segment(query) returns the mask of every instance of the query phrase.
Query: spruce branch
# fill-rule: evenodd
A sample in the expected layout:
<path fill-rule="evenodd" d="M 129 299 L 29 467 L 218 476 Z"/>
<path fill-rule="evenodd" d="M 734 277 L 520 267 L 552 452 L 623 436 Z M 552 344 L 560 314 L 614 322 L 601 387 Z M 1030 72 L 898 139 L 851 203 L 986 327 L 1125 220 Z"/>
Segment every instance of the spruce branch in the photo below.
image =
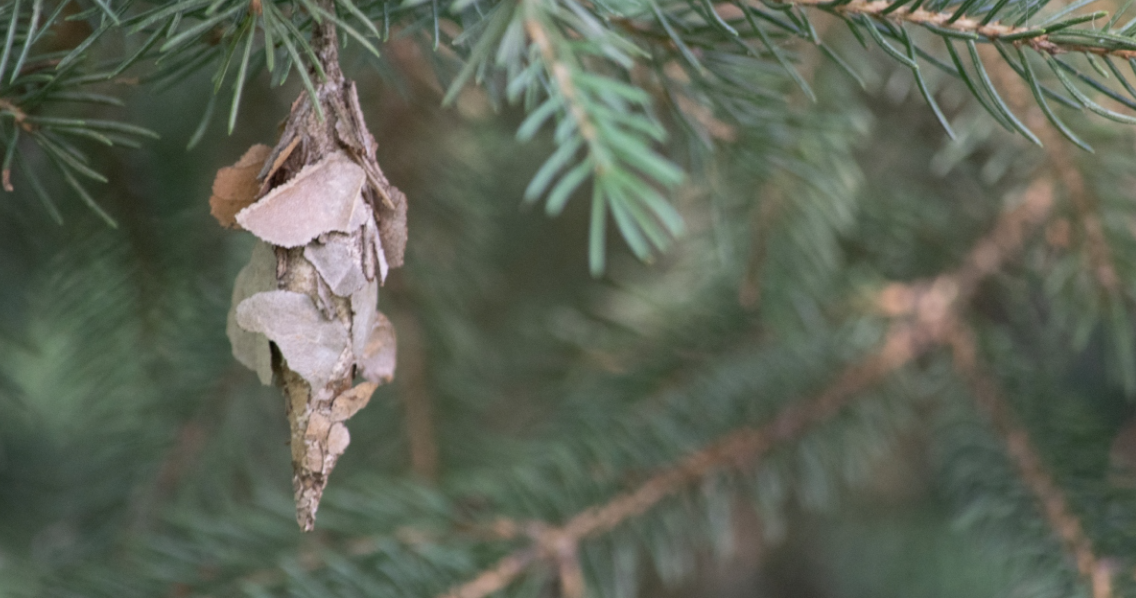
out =
<path fill-rule="evenodd" d="M 156 138 L 156 134 L 144 128 L 115 120 L 66 116 L 75 112 L 75 105 L 99 107 L 124 105 L 116 98 L 89 89 L 109 78 L 108 73 L 87 71 L 91 60 L 68 59 L 80 50 L 88 51 L 97 37 L 97 31 L 73 50 L 44 51 L 43 38 L 52 32 L 52 24 L 59 18 L 65 3 L 61 3 L 45 15 L 43 1 L 35 0 L 29 3 L 13 2 L 0 7 L 0 22 L 6 25 L 0 41 L 0 155 L 4 156 L 0 170 L 0 187 L 7 192 L 14 192 L 20 184 L 13 180 L 13 166 L 20 166 L 28 184 L 56 221 L 62 221 L 49 192 L 30 168 L 22 167 L 28 160 L 20 154 L 27 152 L 29 145 L 36 147 L 56 169 L 64 182 L 98 215 L 112 227 L 116 222 L 90 194 L 77 175 L 99 182 L 106 182 L 84 145 L 92 141 L 106 147 L 121 146 L 138 147 L 142 138 Z M 104 16 L 107 26 L 113 22 L 109 16 Z"/>
<path fill-rule="evenodd" d="M 796 439 L 813 428 L 831 419 L 866 389 L 918 357 L 949 342 L 957 328 L 958 312 L 974 296 L 980 282 L 994 273 L 1023 246 L 1026 235 L 1044 222 L 1053 204 L 1053 190 L 1051 181 L 1040 177 L 1023 192 L 1021 205 L 1002 215 L 989 233 L 977 242 L 957 269 L 922 284 L 893 284 L 881 291 L 878 301 L 884 312 L 896 318 L 876 351 L 844 370 L 823 392 L 808 400 L 792 402 L 762 427 L 738 429 L 654 475 L 630 491 L 617 496 L 607 502 L 583 510 L 558 527 L 542 527 L 535 544 L 510 553 L 470 581 L 450 589 L 438 598 L 483 598 L 506 587 L 535 563 L 552 558 L 547 546 L 573 546 L 590 537 L 601 535 L 646 511 L 695 482 L 725 468 L 749 468 L 773 447 Z"/>
<path fill-rule="evenodd" d="M 1012 42 L 1016 46 L 1026 46 L 1038 52 L 1054 56 L 1067 53 L 1078 53 L 1127 59 L 1136 57 L 1136 39 L 1127 39 L 1102 33 L 1095 40 L 1091 32 L 1087 32 L 1082 41 L 1071 37 L 1058 37 L 1055 33 L 1087 21 L 1106 17 L 1107 13 L 1099 12 L 1075 17 L 1044 26 L 1009 25 L 996 21 L 991 22 L 975 17 L 959 17 L 959 11 L 935 11 L 904 6 L 905 1 L 871 0 L 855 0 L 845 3 L 826 0 L 788 0 L 779 4 L 816 8 L 845 17 L 870 17 L 880 22 L 907 23 L 923 26 L 934 33 L 957 38 Z M 976 3 L 968 2 L 959 7 L 972 6 Z"/>
<path fill-rule="evenodd" d="M 1003 396 L 996 381 L 979 363 L 974 331 L 964 324 L 954 328 L 949 335 L 949 342 L 953 350 L 955 368 L 966 383 L 979 411 L 987 417 L 1004 442 L 1006 450 L 1025 484 L 1041 506 L 1043 517 L 1074 561 L 1078 571 L 1090 586 L 1093 598 L 1111 598 L 1113 567 L 1097 556 L 1080 520 L 1072 510 L 1064 493 L 1044 464 L 1026 429 L 1017 422 L 1012 409 Z"/>
<path fill-rule="evenodd" d="M 836 415 L 862 392 L 921 355 L 950 342 L 958 327 L 959 311 L 976 294 L 978 284 L 997 271 L 1024 246 L 1026 236 L 1044 222 L 1053 204 L 1053 184 L 1044 176 L 1032 182 L 1022 194 L 1020 205 L 1002 215 L 989 233 L 975 243 L 959 267 L 928 282 L 913 284 L 892 283 L 879 293 L 878 304 L 885 314 L 896 317 L 876 351 L 843 371 L 830 386 L 811 399 L 791 402 L 765 425 L 737 430 L 697 451 L 604 504 L 584 509 L 559 527 L 541 524 L 533 545 L 512 552 L 469 581 L 452 588 L 437 598 L 484 598 L 508 586 L 535 563 L 558 558 L 548 547 L 577 546 L 579 542 L 613 530 L 620 524 L 645 513 L 666 498 L 724 468 L 749 468 L 772 448 L 795 439 Z"/>
<path fill-rule="evenodd" d="M 1064 189 L 1074 208 L 1084 234 L 1084 242 L 1091 270 L 1101 288 L 1108 294 L 1114 296 L 1120 292 L 1120 281 L 1112 254 L 1112 250 L 1104 233 L 1098 202 L 1086 187 L 1085 181 L 1068 145 L 1061 142 L 1059 129 L 1044 126 L 1046 118 L 1030 91 L 1023 86 L 1023 81 L 1007 66 L 990 71 L 998 86 L 1007 91 L 1007 99 L 1013 109 L 1024 113 L 1027 124 L 1035 131 L 1047 150 L 1044 155 L 1046 164 L 1056 176 L 1056 180 Z"/>

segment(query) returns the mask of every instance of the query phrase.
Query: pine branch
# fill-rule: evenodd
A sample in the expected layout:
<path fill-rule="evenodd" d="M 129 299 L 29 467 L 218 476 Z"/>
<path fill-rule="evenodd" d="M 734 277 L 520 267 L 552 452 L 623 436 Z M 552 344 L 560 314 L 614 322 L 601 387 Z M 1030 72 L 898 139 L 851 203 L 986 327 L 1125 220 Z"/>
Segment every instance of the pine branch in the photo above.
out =
<path fill-rule="evenodd" d="M 1114 41 L 1115 45 L 1101 44 L 1097 45 L 1054 36 L 1054 32 L 1066 29 L 1087 19 L 1082 17 L 1101 18 L 1108 14 L 1096 13 L 1074 17 L 1045 26 L 1038 27 L 1007 25 L 996 21 L 992 22 L 972 17 L 958 17 L 957 12 L 943 11 L 932 11 L 921 8 L 912 9 L 903 5 L 904 1 L 872 0 L 855 0 L 845 3 L 834 3 L 828 0 L 788 0 L 782 4 L 817 8 L 846 17 L 867 16 L 882 22 L 907 23 L 923 26 L 938 34 L 973 39 L 998 40 L 1012 42 L 1017 46 L 1026 46 L 1038 52 L 1054 56 L 1066 53 L 1081 53 L 1115 57 L 1125 59 L 1136 58 L 1136 41 Z"/>
<path fill-rule="evenodd" d="M 1046 127 L 1045 117 L 1028 89 L 1024 87 L 1021 79 L 1007 66 L 992 70 L 991 74 L 998 86 L 1007 91 L 1007 100 L 1014 110 L 1025 113 L 1026 122 L 1037 134 L 1046 149 L 1045 161 L 1067 194 L 1075 209 L 1085 236 L 1084 240 L 1092 272 L 1101 288 L 1113 296 L 1120 291 L 1120 282 L 1110 246 L 1105 236 L 1101 221 L 1098 203 L 1086 187 L 1084 179 L 1068 144 L 1062 142 L 1060 129 Z"/>
<path fill-rule="evenodd" d="M 482 598 L 504 588 L 538 561 L 554 559 L 559 552 L 548 547 L 576 546 L 582 540 L 602 534 L 639 515 L 693 483 L 724 468 L 748 468 L 773 447 L 795 439 L 838 413 L 863 391 L 917 357 L 949 341 L 957 326 L 958 310 L 969 302 L 981 281 L 995 272 L 1022 247 L 1025 235 L 1045 221 L 1053 202 L 1051 182 L 1040 178 L 1024 191 L 1021 205 L 1001 217 L 991 232 L 977 242 L 959 268 L 922 285 L 889 285 L 878 298 L 888 315 L 904 316 L 893 323 L 880 347 L 865 359 L 845 369 L 830 386 L 812 399 L 792 402 L 763 427 L 739 429 L 647 479 L 634 490 L 576 514 L 560 527 L 539 527 L 534 546 L 523 548 L 507 555 L 472 580 L 449 590 L 438 598 Z"/>
<path fill-rule="evenodd" d="M 1019 424 L 992 376 L 979 365 L 974 332 L 963 324 L 950 332 L 949 341 L 953 349 L 955 368 L 968 385 L 977 407 L 990 421 L 1004 441 L 1006 448 L 1023 481 L 1040 504 L 1044 518 L 1076 564 L 1077 570 L 1091 586 L 1093 598 L 1111 598 L 1113 567 L 1095 554 L 1091 540 L 1085 532 L 1080 520 L 1072 511 L 1065 495 L 1045 466 L 1026 429 Z"/>

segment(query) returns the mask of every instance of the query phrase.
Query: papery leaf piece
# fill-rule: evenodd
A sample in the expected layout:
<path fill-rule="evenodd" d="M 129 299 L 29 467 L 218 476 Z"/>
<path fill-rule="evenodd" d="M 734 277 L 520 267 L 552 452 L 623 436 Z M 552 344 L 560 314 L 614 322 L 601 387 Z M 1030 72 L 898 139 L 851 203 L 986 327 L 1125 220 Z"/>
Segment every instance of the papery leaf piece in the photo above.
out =
<path fill-rule="evenodd" d="M 305 245 L 323 233 L 334 232 L 352 232 L 372 216 L 361 196 L 365 175 L 362 168 L 343 152 L 335 152 L 313 165 L 305 167 L 288 182 L 274 189 L 254 204 L 242 210 L 236 215 L 236 219 L 243 227 L 262 239 L 274 245 L 291 248 Z"/>
<path fill-rule="evenodd" d="M 336 422 L 346 421 L 368 404 L 372 394 L 380 384 L 373 382 L 364 382 L 338 395 L 333 401 L 331 411 L 331 421 Z"/>
<path fill-rule="evenodd" d="M 397 358 L 397 346 L 394 328 L 390 321 L 380 312 L 376 312 L 374 324 L 363 351 L 363 355 L 358 358 L 357 367 L 362 377 L 371 382 L 380 383 L 387 383 L 393 379 Z"/>
<path fill-rule="evenodd" d="M 348 331 L 341 322 L 326 320 L 307 294 L 283 290 L 257 293 L 240 303 L 236 311 L 236 322 L 245 330 L 262 333 L 277 345 L 288 366 L 313 386 L 321 386 L 335 375 L 334 369 L 343 351 L 348 350 Z"/>
<path fill-rule="evenodd" d="M 365 285 L 357 292 L 350 296 L 350 304 L 353 315 L 352 322 L 352 348 L 357 363 L 362 363 L 366 348 L 377 313 L 378 281 L 371 281 Z"/>
<path fill-rule="evenodd" d="M 312 242 L 304 248 L 304 257 L 310 261 L 333 292 L 338 296 L 347 297 L 358 291 L 368 282 L 364 270 L 364 259 L 365 250 L 362 235 L 351 235 L 335 232 L 326 234 L 326 240 Z M 365 207 L 369 215 L 371 209 Z"/>
<path fill-rule="evenodd" d="M 235 165 L 222 168 L 217 172 L 213 183 L 210 204 L 211 213 L 224 228 L 240 228 L 235 219 L 236 214 L 248 206 L 254 203 L 261 183 L 256 178 L 271 151 L 271 147 L 261 144 L 251 146 Z"/>
<path fill-rule="evenodd" d="M 379 283 L 383 284 L 390 268 L 382 243 L 379 230 L 374 221 L 369 221 L 365 224 L 362 236 L 363 248 L 363 271 L 368 280 L 373 280 L 377 274 L 379 278 Z"/>
<path fill-rule="evenodd" d="M 226 332 L 231 344 L 234 357 L 245 366 L 256 372 L 262 384 L 271 386 L 273 378 L 271 363 L 271 352 L 268 338 L 262 333 L 249 331 L 238 325 L 236 315 L 238 305 L 246 299 L 260 293 L 275 290 L 277 286 L 275 254 L 272 247 L 258 240 L 252 251 L 250 261 L 237 275 L 232 296 L 232 302 L 227 319 Z"/>

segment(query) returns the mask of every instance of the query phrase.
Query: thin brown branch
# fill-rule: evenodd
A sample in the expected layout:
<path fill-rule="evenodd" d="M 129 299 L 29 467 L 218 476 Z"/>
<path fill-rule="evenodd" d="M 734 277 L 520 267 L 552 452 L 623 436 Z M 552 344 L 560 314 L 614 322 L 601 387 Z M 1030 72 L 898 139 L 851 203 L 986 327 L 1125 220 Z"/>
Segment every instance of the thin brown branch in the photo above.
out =
<path fill-rule="evenodd" d="M 606 532 L 628 519 L 641 514 L 694 481 L 723 468 L 751 463 L 776 444 L 796 437 L 815 424 L 829 419 L 861 391 L 932 346 L 932 338 L 908 323 L 894 326 L 881 349 L 867 359 L 847 369 L 828 389 L 809 401 L 792 403 L 768 424 L 757 428 L 742 429 L 685 458 L 675 465 L 651 477 L 634 490 L 617 496 L 608 502 L 585 510 L 572 518 L 563 527 L 550 529 L 546 534 L 572 546 L 584 539 Z M 483 598 L 505 587 L 523 572 L 535 554 L 532 548 L 524 548 L 503 558 L 495 565 L 472 580 L 450 590 L 440 598 Z M 559 557 L 542 549 L 539 553 L 544 557 Z M 546 546 L 552 542 L 546 540 L 537 543 Z M 525 567 L 516 566 L 524 561 Z"/>
<path fill-rule="evenodd" d="M 525 14 L 524 25 L 526 32 L 540 52 L 541 58 L 564 98 L 572 117 L 575 121 L 581 135 L 589 144 L 594 142 L 597 134 L 594 125 L 580 101 L 577 89 L 572 79 L 570 67 L 557 57 L 556 52 L 550 37 L 543 24 L 534 14 Z"/>
<path fill-rule="evenodd" d="M 550 559 L 548 545 L 565 542 L 573 546 L 586 538 L 599 535 L 642 513 L 696 481 L 727 467 L 749 467 L 770 448 L 794 439 L 837 414 L 859 394 L 916 357 L 943 344 L 956 326 L 956 310 L 972 297 L 980 281 L 998 270 L 1004 262 L 1021 248 L 1026 234 L 1044 221 L 1053 203 L 1051 182 L 1041 178 L 1024 190 L 1019 206 L 1003 214 L 989 234 L 978 241 L 958 269 L 928 282 L 914 285 L 894 285 L 883 290 L 880 300 L 897 317 L 877 351 L 843 371 L 828 388 L 810 400 L 790 402 L 767 425 L 737 430 L 654 475 L 630 491 L 578 513 L 560 528 L 549 528 L 537 537 L 537 549 L 530 547 L 513 552 L 470 581 L 450 589 L 438 598 L 483 598 L 507 586 L 537 560 Z"/>
<path fill-rule="evenodd" d="M 920 8 L 913 11 L 906 7 L 901 7 L 889 13 L 883 13 L 895 3 L 891 0 L 853 0 L 848 3 L 828 10 L 844 16 L 863 16 L 900 23 L 910 23 L 920 25 L 929 25 L 962 33 L 972 33 L 989 40 L 996 40 L 1038 30 L 1028 26 L 1016 27 L 1002 24 L 996 21 L 983 25 L 979 19 L 964 17 L 952 21 L 953 11 L 935 12 Z M 1012 40 L 1013 44 L 1027 46 L 1040 53 L 1055 55 L 1066 53 L 1084 53 L 1115 57 L 1123 59 L 1136 58 L 1136 50 L 1106 48 L 1051 40 L 1048 34 L 1040 34 Z M 826 4 L 830 0 L 787 0 L 782 4 L 814 7 Z"/>
<path fill-rule="evenodd" d="M 532 564 L 537 561 L 538 551 L 533 547 L 512 552 L 473 579 L 445 593 L 442 598 L 483 598 L 505 588 Z"/>
<path fill-rule="evenodd" d="M 416 476 L 428 481 L 436 481 L 438 473 L 438 450 L 433 421 L 433 409 L 426 372 L 426 357 L 417 320 L 412 314 L 408 313 L 397 321 L 400 343 L 398 391 L 405 410 L 405 431 L 408 443 L 412 470 Z"/>
<path fill-rule="evenodd" d="M 983 52 L 998 68 L 988 69 L 996 85 L 1007 91 L 1006 98 L 1011 108 L 1024 114 L 1027 125 L 1034 130 L 1045 148 L 1045 165 L 1056 177 L 1072 204 L 1084 234 L 1083 242 L 1088 258 L 1090 269 L 1101 288 L 1111 294 L 1120 290 L 1120 280 L 1116 270 L 1111 248 L 1104 233 L 1097 200 L 1087 188 L 1082 174 L 1076 163 L 1072 147 L 1050 124 L 1038 106 L 1032 94 L 1020 77 L 999 58 L 993 48 L 982 48 Z"/>
<path fill-rule="evenodd" d="M 1053 479 L 1033 444 L 1027 430 L 1017 422 L 1012 409 L 1003 398 L 997 383 L 976 361 L 977 350 L 973 332 L 968 328 L 960 326 L 950 333 L 950 341 L 954 349 L 956 369 L 969 386 L 978 409 L 987 417 L 1004 441 L 1008 453 L 1023 481 L 1041 505 L 1043 516 L 1075 562 L 1078 571 L 1091 586 L 1093 598 L 1107 598 L 1111 597 L 1111 565 L 1095 556 L 1092 544 L 1077 516 L 1073 513 L 1063 492 Z"/>

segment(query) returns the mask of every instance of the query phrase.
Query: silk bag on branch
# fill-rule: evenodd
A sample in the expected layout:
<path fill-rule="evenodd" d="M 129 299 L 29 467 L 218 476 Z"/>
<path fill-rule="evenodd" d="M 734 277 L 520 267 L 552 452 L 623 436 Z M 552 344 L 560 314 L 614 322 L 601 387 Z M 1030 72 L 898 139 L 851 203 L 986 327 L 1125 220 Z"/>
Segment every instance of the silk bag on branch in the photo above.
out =
<path fill-rule="evenodd" d="M 378 292 L 390 268 L 402 265 L 406 236 L 406 198 L 384 176 L 375 159 L 376 142 L 366 127 L 353 82 L 344 79 L 338 67 L 335 33 L 329 28 L 317 29 L 313 39 L 326 77 L 313 96 L 304 93 L 295 101 L 276 147 L 254 146 L 234 165 L 218 171 L 210 201 L 212 213 L 224 227 L 247 230 L 259 238 L 250 259 L 236 279 L 227 327 L 235 358 L 257 373 L 262 383 L 282 385 L 290 427 L 294 493 L 298 522 L 302 530 L 310 532 L 329 475 L 351 439 L 344 422 L 367 403 L 376 387 L 393 379 L 397 343 L 391 323 L 377 310 Z"/>

